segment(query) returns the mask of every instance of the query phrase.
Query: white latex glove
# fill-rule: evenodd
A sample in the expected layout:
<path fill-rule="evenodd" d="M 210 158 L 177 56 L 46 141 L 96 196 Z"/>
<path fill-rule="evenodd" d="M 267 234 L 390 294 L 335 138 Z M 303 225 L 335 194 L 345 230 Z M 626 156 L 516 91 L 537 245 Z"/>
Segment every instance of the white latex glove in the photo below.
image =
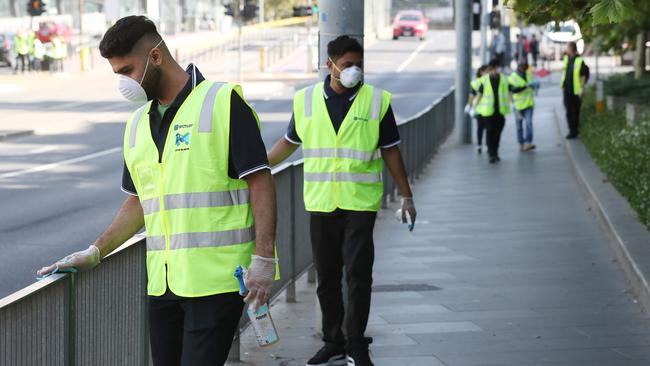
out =
<path fill-rule="evenodd" d="M 263 257 L 256 255 L 252 255 L 252 261 L 244 279 L 248 294 L 243 300 L 249 304 L 255 312 L 259 306 L 267 302 L 270 296 L 273 283 L 275 279 L 275 272 L 277 260 L 274 258 Z"/>
<path fill-rule="evenodd" d="M 407 219 L 406 214 L 408 212 L 411 218 L 411 224 L 414 225 L 416 220 L 416 216 L 417 214 L 414 203 L 413 198 L 409 197 L 406 197 L 401 199 L 402 218 L 402 223 L 407 223 Z"/>
<path fill-rule="evenodd" d="M 476 109 L 477 108 L 472 107 L 470 110 L 470 116 L 474 118 L 476 118 L 478 115 Z"/>
<path fill-rule="evenodd" d="M 83 271 L 91 269 L 98 265 L 101 259 L 99 249 L 94 245 L 90 245 L 87 249 L 73 253 L 69 255 L 49 266 L 41 268 L 37 273 L 38 276 L 44 276 L 52 273 L 55 269 L 62 270 L 66 270 L 73 268 L 79 271 Z"/>
<path fill-rule="evenodd" d="M 467 104 L 466 105 L 464 109 L 464 111 L 466 114 L 470 114 L 470 112 L 472 108 L 470 104 L 469 103 Z"/>

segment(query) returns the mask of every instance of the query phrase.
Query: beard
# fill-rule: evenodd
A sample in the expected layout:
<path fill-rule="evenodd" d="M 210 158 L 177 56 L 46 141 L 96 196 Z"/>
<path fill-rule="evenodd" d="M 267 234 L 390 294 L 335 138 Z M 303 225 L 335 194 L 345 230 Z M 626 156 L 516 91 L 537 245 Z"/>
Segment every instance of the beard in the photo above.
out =
<path fill-rule="evenodd" d="M 162 72 L 159 68 L 153 67 L 149 69 L 145 78 L 142 83 L 142 86 L 147 96 L 148 101 L 152 100 L 158 97 L 159 86 Z"/>

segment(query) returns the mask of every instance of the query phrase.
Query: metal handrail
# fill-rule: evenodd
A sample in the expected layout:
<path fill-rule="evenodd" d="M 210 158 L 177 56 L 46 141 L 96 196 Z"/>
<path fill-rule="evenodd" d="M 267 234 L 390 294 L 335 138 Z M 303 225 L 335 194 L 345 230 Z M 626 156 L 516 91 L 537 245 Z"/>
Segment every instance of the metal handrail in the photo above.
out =
<path fill-rule="evenodd" d="M 150 365 L 147 310 L 145 248 L 143 234 L 138 234 L 126 242 L 103 260 L 101 265 L 90 271 L 70 274 L 57 274 L 31 285 L 0 300 L 0 365 L 127 365 Z M 311 247 L 309 243 L 309 215 L 304 209 L 302 194 L 302 179 L 303 161 L 299 160 L 272 169 L 276 186 L 279 212 L 277 238 L 282 279 L 275 284 L 273 291 L 274 298 L 284 291 L 288 302 L 296 301 L 295 282 L 303 273 L 312 267 Z M 401 149 L 410 181 L 415 179 L 452 130 L 454 93 L 452 89 L 421 112 L 399 124 L 398 128 L 402 139 Z M 395 185 L 389 174 L 384 170 L 385 201 L 395 200 Z M 231 358 L 238 359 L 239 345 L 238 340 L 232 345 Z M 246 321 L 244 316 L 240 326 L 246 326 Z"/>

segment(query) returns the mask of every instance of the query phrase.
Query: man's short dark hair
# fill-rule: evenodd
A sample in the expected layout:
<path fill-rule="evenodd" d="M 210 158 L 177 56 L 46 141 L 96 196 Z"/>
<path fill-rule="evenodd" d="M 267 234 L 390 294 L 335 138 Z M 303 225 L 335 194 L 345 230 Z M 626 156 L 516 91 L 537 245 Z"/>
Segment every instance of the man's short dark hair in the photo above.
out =
<path fill-rule="evenodd" d="M 328 56 L 333 60 L 337 59 L 349 52 L 359 53 L 363 56 L 364 51 L 362 46 L 359 41 L 346 35 L 342 35 L 328 43 L 327 52 Z"/>
<path fill-rule="evenodd" d="M 490 69 L 497 69 L 500 65 L 500 63 L 498 59 L 493 59 L 489 62 L 488 67 Z"/>
<path fill-rule="evenodd" d="M 144 16 L 128 16 L 118 20 L 116 23 L 107 30 L 102 39 L 99 46 L 101 56 L 105 58 L 120 57 L 130 54 L 137 42 L 145 36 L 159 39 L 162 38 L 158 32 L 155 25 L 151 20 Z"/>
<path fill-rule="evenodd" d="M 476 76 L 477 78 L 481 77 L 481 74 L 485 72 L 488 68 L 488 66 L 484 64 L 477 69 Z"/>
<path fill-rule="evenodd" d="M 577 53 L 577 44 L 574 42 L 572 41 L 567 43 L 568 48 L 572 50 L 572 51 Z"/>

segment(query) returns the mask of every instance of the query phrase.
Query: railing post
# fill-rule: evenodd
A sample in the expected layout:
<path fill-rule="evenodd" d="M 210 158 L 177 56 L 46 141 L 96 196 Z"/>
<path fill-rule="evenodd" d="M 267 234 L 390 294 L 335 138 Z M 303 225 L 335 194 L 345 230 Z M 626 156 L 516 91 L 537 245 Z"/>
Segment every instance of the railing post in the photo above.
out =
<path fill-rule="evenodd" d="M 290 252 L 291 254 L 289 259 L 290 263 L 291 277 L 285 292 L 286 296 L 286 302 L 292 303 L 296 303 L 296 288 L 295 284 L 296 278 L 296 226 L 295 222 L 296 220 L 296 211 L 295 207 L 296 199 L 295 200 L 296 194 L 302 194 L 302 192 L 296 192 L 295 176 L 296 168 L 291 165 L 290 172 L 290 185 L 291 189 L 290 200 L 290 211 L 289 215 L 290 225 Z"/>
<path fill-rule="evenodd" d="M 76 356 L 75 352 L 76 348 L 76 325 L 75 321 L 76 315 L 76 273 L 70 273 L 66 282 L 65 289 L 65 294 L 66 296 L 64 305 L 65 313 L 64 333 L 65 337 L 64 348 L 65 346 L 65 365 L 71 366 L 75 366 L 76 362 L 75 360 Z"/>

